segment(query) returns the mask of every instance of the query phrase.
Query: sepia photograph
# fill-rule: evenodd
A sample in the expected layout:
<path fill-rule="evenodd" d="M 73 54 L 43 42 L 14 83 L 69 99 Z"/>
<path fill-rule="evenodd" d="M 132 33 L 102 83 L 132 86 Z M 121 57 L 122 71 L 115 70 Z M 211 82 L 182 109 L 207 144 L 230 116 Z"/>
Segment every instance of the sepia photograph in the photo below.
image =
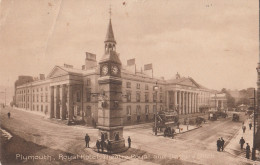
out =
<path fill-rule="evenodd" d="M 143 165 L 260 165 L 260 50 L 260 0 L 0 0 L 0 150 L 0 165 Z"/>

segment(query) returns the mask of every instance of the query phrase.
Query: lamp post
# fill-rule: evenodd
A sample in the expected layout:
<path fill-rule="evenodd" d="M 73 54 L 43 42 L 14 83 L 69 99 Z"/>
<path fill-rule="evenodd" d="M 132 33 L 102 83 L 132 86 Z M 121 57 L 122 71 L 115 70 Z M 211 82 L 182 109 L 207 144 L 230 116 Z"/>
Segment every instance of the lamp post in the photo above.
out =
<path fill-rule="evenodd" d="M 155 122 L 154 126 L 155 130 L 155 135 L 157 135 L 157 96 L 158 86 L 156 81 L 156 85 L 154 87 L 156 99 L 156 103 L 155 114 Z"/>
<path fill-rule="evenodd" d="M 255 160 L 255 153 L 256 155 L 255 148 L 255 134 L 256 120 L 256 91 L 254 87 L 254 97 L 249 99 L 254 99 L 254 110 L 253 115 L 254 113 L 253 118 L 253 125 L 254 123 L 253 128 L 253 141 L 252 154 L 252 158 L 251 156 L 252 160 Z"/>

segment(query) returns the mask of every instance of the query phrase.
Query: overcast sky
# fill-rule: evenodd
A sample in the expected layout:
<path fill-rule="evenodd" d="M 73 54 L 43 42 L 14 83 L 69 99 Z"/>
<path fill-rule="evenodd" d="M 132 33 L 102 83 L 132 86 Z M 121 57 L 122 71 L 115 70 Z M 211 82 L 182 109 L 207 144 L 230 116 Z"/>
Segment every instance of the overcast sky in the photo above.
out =
<path fill-rule="evenodd" d="M 252 0 L 148 0 L 97 0 L 0 0 L 0 59 L 0 85 L 12 86 L 18 75 L 29 75 L 36 76 L 40 73 L 48 74 L 55 65 L 71 64 L 78 68 L 84 65 L 85 51 L 97 54 L 98 61 L 104 53 L 104 41 L 108 24 L 109 16 L 108 12 L 110 2 L 112 7 L 112 22 L 114 33 L 117 43 L 117 50 L 120 55 L 121 60 L 125 65 L 127 59 L 136 58 L 136 62 L 139 67 L 149 63 L 153 63 L 155 76 L 163 76 L 167 79 L 175 77 L 176 72 L 185 77 L 189 76 L 199 83 L 211 89 L 227 88 L 232 89 L 241 89 L 256 86 L 256 68 L 258 60 L 258 0 Z"/>

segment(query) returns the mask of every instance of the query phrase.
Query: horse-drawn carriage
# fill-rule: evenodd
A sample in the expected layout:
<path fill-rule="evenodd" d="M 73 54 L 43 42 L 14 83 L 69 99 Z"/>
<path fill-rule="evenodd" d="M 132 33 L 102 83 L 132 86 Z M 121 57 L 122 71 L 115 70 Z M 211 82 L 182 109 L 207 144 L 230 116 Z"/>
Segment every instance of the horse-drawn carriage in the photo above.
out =
<path fill-rule="evenodd" d="M 237 121 L 235 122 L 239 121 L 239 115 L 235 113 L 234 115 L 233 113 L 232 121 Z"/>

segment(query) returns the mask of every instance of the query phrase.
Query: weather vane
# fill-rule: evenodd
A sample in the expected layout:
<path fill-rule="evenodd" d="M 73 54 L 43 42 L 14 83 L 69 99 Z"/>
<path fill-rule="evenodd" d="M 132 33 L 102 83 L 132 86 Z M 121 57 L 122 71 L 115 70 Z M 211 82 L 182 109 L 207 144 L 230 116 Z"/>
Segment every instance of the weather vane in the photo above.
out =
<path fill-rule="evenodd" d="M 112 11 L 111 10 L 111 5 L 110 3 L 109 14 L 111 20 Z"/>

